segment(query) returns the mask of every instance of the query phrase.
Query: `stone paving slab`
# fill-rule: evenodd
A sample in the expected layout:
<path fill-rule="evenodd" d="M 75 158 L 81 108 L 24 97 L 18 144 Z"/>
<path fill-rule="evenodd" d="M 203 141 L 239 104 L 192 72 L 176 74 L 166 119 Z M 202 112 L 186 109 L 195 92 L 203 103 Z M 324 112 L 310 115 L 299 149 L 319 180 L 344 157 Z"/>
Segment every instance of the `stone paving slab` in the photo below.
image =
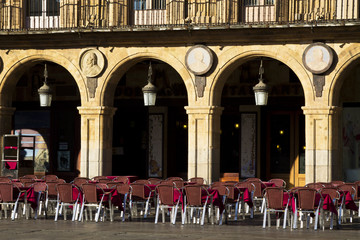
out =
<path fill-rule="evenodd" d="M 359 219 L 355 219 L 353 224 L 348 223 L 343 225 L 340 229 L 329 230 L 329 229 L 315 231 L 312 229 L 301 229 L 291 230 L 290 228 L 284 229 L 277 229 L 274 225 L 270 228 L 262 229 L 262 220 L 261 216 L 256 216 L 255 219 L 249 219 L 237 221 L 229 221 L 228 224 L 222 226 L 207 224 L 203 226 L 197 225 L 181 225 L 179 220 L 174 226 L 170 222 L 154 224 L 153 219 L 143 220 L 136 219 L 133 221 L 120 222 L 118 218 L 113 222 L 73 222 L 70 220 L 65 221 L 61 219 L 57 222 L 53 222 L 53 218 L 33 220 L 19 219 L 12 221 L 8 219 L 4 219 L 0 220 L 0 240 L 27 239 L 27 240 L 44 239 L 72 239 L 77 240 L 100 239 L 115 239 L 138 240 L 152 239 L 167 240 L 179 239 L 204 240 L 237 239 L 247 239 L 247 240 L 260 239 L 360 239 L 360 223 Z"/>

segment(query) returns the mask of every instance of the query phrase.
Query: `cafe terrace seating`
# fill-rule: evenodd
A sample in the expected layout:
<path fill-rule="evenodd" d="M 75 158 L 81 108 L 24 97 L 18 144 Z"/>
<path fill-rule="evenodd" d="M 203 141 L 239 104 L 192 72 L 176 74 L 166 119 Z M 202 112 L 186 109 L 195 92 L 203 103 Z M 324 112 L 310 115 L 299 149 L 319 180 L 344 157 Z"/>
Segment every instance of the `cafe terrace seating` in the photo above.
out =
<path fill-rule="evenodd" d="M 216 182 L 215 183 L 211 185 L 211 189 L 217 189 L 220 195 L 224 199 L 222 200 L 225 207 L 223 213 L 219 213 L 220 217 L 216 216 L 219 220 L 219 225 L 222 225 L 223 215 L 225 215 L 225 222 L 227 222 L 229 217 L 231 217 L 232 210 L 234 207 L 234 220 L 237 220 L 238 213 L 240 201 L 243 205 L 244 203 L 244 196 L 243 198 L 244 191 L 242 191 L 233 184 L 228 183 Z M 244 210 L 243 212 L 243 219 L 245 219 Z"/>
<path fill-rule="evenodd" d="M 75 185 L 76 186 L 81 189 L 82 185 L 83 184 L 87 183 L 91 180 L 89 178 L 83 177 L 76 177 L 71 183 Z"/>
<path fill-rule="evenodd" d="M 228 187 L 222 182 L 213 182 L 211 185 L 211 189 L 214 189 L 218 191 L 220 196 L 221 196 L 223 205 L 225 206 L 224 210 L 221 214 L 219 209 L 217 209 L 216 214 L 216 218 L 219 219 L 219 225 L 222 225 L 222 221 L 225 214 L 225 220 L 227 223 L 227 218 L 231 211 L 231 205 L 230 200 L 227 199 L 230 194 L 230 191 Z M 235 206 L 235 213 L 237 212 Z"/>
<path fill-rule="evenodd" d="M 55 219 L 53 220 L 57 221 L 58 220 L 58 216 L 62 214 L 65 220 L 67 220 L 67 206 L 71 211 L 72 209 L 72 221 L 75 221 L 76 217 L 77 210 L 79 205 L 80 191 L 77 186 L 70 183 L 57 183 L 56 187 L 58 194 L 56 210 L 55 215 Z M 78 191 L 73 192 L 73 188 L 74 188 Z M 74 194 L 75 196 L 72 195 Z M 61 212 L 62 209 L 62 213 Z"/>
<path fill-rule="evenodd" d="M 309 183 L 305 185 L 305 187 L 312 188 L 317 190 L 321 190 L 320 189 L 325 187 L 326 186 L 322 183 Z"/>
<path fill-rule="evenodd" d="M 333 229 L 334 217 L 338 227 L 349 218 L 351 224 L 354 211 L 358 211 L 359 188 L 359 182 L 345 184 L 341 181 L 335 181 L 328 183 L 321 182 L 309 184 L 305 187 L 291 188 L 290 196 L 284 191 L 282 208 L 274 207 L 275 211 L 271 211 L 271 202 L 267 199 L 273 186 L 285 185 L 282 179 L 272 179 L 267 182 L 262 182 L 257 179 L 248 179 L 242 182 L 235 181 L 229 182 L 214 182 L 209 186 L 200 184 L 193 179 L 185 181 L 178 177 L 172 177 L 165 180 L 157 178 L 141 179 L 131 186 L 116 180 L 123 179 L 128 183 L 129 176 L 100 176 L 94 180 L 85 179 L 89 186 L 93 187 L 97 185 L 97 198 L 98 204 L 104 194 L 99 187 L 116 197 L 111 197 L 111 203 L 108 204 L 108 198 L 104 199 L 101 205 L 111 206 L 113 210 L 116 206 L 120 212 L 120 219 L 124 221 L 138 215 L 137 206 L 142 206 L 141 213 L 145 218 L 150 212 L 151 201 L 154 200 L 155 213 L 154 218 L 157 223 L 160 212 L 164 212 L 163 221 L 170 213 L 166 210 L 171 208 L 170 222 L 174 224 L 180 211 L 182 223 L 195 223 L 204 224 L 207 215 L 208 222 L 214 223 L 214 218 L 221 225 L 225 215 L 225 221 L 231 220 L 236 221 L 238 214 L 242 212 L 245 220 L 244 206 L 253 210 L 251 194 L 256 191 L 254 181 L 263 183 L 259 188 L 264 189 L 266 215 L 263 220 L 263 227 L 269 224 L 269 215 L 284 216 L 283 212 L 276 211 L 285 211 L 285 207 L 288 203 L 290 217 L 286 216 L 287 222 L 292 219 L 291 228 L 297 228 L 297 221 L 301 221 L 300 228 L 304 225 L 305 219 L 309 228 L 309 218 L 315 219 L 314 229 L 320 228 L 325 229 L 326 223 L 330 222 L 330 229 Z M 35 219 L 42 215 L 54 214 L 56 221 L 61 215 L 65 220 L 67 213 L 62 210 L 69 209 L 74 209 L 76 200 L 78 198 L 78 205 L 73 218 L 82 221 L 88 207 L 84 204 L 82 216 L 78 219 L 76 214 L 80 214 L 81 203 L 87 194 L 81 189 L 71 185 L 72 191 L 67 205 L 65 200 L 60 201 L 60 191 L 58 186 L 66 182 L 62 179 L 58 179 L 55 175 L 50 180 L 45 182 L 44 178 L 35 180 L 29 176 L 16 179 L 8 177 L 0 177 L 0 182 L 11 184 L 7 192 L 12 193 L 13 197 L 9 204 L 10 208 L 5 209 L 6 204 L 1 204 L 1 216 L 11 213 L 12 219 L 30 215 L 32 208 L 35 212 Z M 316 192 L 314 208 L 309 209 L 301 205 L 301 189 L 311 189 Z M 201 204 L 191 204 L 191 193 L 185 191 L 185 188 L 191 189 L 191 186 L 201 187 Z M 173 193 L 162 199 L 159 184 L 169 184 L 167 189 L 173 188 Z M 97 217 L 99 221 L 105 211 L 107 218 L 113 211 L 108 214 L 110 209 L 101 207 Z M 51 212 L 51 199 L 55 200 L 57 206 L 56 211 Z M 141 186 L 137 194 L 135 189 L 137 185 Z M 139 178 L 135 176 L 130 176 L 133 181 Z M 19 195 L 20 196 L 16 208 L 15 203 Z M 0 193 L 0 201 L 4 201 Z M 78 183 L 79 187 L 85 183 Z M 307 200 L 311 199 L 308 194 Z M 278 219 L 276 226 L 279 227 Z"/>
<path fill-rule="evenodd" d="M 249 193 L 250 193 L 251 203 L 253 203 L 253 196 L 256 189 L 256 186 L 250 181 L 245 181 L 243 182 L 239 182 L 235 184 L 236 187 L 240 189 L 244 189 L 247 188 Z M 248 213 L 250 209 L 250 218 L 253 218 L 254 214 L 254 205 L 249 205 L 249 203 L 246 203 L 246 211 L 245 208 L 245 203 L 240 202 L 239 211 L 241 212 L 242 210 L 243 214 L 243 219 L 245 216 L 245 212 Z"/>
<path fill-rule="evenodd" d="M 206 184 L 206 180 L 204 178 L 200 177 L 192 177 L 194 178 L 190 178 L 188 181 L 188 182 L 200 184 Z"/>
<path fill-rule="evenodd" d="M 134 182 L 135 183 L 144 184 L 149 185 L 147 184 L 151 184 L 149 180 L 145 179 L 139 179 Z"/>
<path fill-rule="evenodd" d="M 287 224 L 287 220 L 289 220 L 289 211 L 290 193 L 282 187 L 268 187 L 264 189 L 264 194 L 265 202 L 264 209 L 263 228 L 266 228 L 266 220 L 268 223 L 268 227 L 272 226 L 271 225 L 270 213 L 272 212 L 276 213 L 276 227 L 278 228 L 280 225 L 280 213 L 283 213 L 284 218 L 283 219 L 283 228 L 285 229 Z"/>
<path fill-rule="evenodd" d="M 150 200 L 151 200 L 153 195 L 151 189 L 148 185 L 144 183 L 135 182 L 130 184 L 130 208 L 131 218 L 138 215 L 138 205 L 142 205 L 142 209 L 140 213 L 144 215 L 144 218 L 146 218 L 150 211 L 151 206 L 150 204 Z"/>
<path fill-rule="evenodd" d="M 118 208 L 120 211 L 120 216 L 123 222 L 125 219 L 126 214 L 128 215 L 128 219 L 132 219 L 131 218 L 129 203 L 130 185 L 126 183 L 120 182 L 116 182 L 112 181 L 107 183 L 107 188 L 111 189 L 115 189 L 118 193 L 122 199 L 122 205 L 121 209 L 119 206 Z"/>
<path fill-rule="evenodd" d="M 281 187 L 286 188 L 286 182 L 282 179 L 276 178 L 278 179 L 271 179 L 267 182 L 275 183 L 273 184 L 277 187 Z"/>
<path fill-rule="evenodd" d="M 125 183 L 119 183 L 116 185 L 116 189 L 121 196 L 123 196 L 122 205 L 121 215 L 122 221 L 126 221 L 125 220 L 126 215 L 128 215 L 128 219 L 132 220 L 131 219 L 131 215 L 130 200 L 129 196 L 130 194 L 131 189 L 129 184 Z"/>
<path fill-rule="evenodd" d="M 245 181 L 251 183 L 256 187 L 252 193 L 252 198 L 254 205 L 254 211 L 258 210 L 257 209 L 257 208 L 260 209 L 260 212 L 263 213 L 264 203 L 263 193 L 263 189 L 266 187 L 262 182 L 260 179 L 254 178 L 250 178 Z M 258 204 L 258 208 L 257 206 Z"/>
<path fill-rule="evenodd" d="M 82 185 L 82 191 L 83 195 L 82 198 L 83 200 L 81 204 L 81 208 L 80 212 L 79 221 L 83 221 L 84 208 L 85 210 L 85 217 L 87 221 L 88 219 L 87 212 L 85 208 L 86 207 L 90 215 L 90 219 L 92 222 L 92 213 L 91 208 L 94 207 L 96 208 L 95 217 L 95 222 L 99 221 L 100 216 L 102 216 L 102 220 L 105 221 L 106 211 L 107 209 L 110 217 L 110 221 L 113 221 L 113 209 L 111 201 L 111 196 L 107 196 L 109 194 L 105 192 L 103 188 L 96 184 L 90 183 L 85 183 L 83 184 Z M 105 206 L 104 201 L 104 200 L 106 196 L 108 201 L 107 207 Z"/>
<path fill-rule="evenodd" d="M 46 175 L 41 178 L 46 182 L 52 181 L 56 181 L 58 178 L 58 176 L 54 175 Z"/>
<path fill-rule="evenodd" d="M 0 176 L 0 182 L 11 183 L 11 178 L 10 178 L 7 176 Z"/>
<path fill-rule="evenodd" d="M 36 180 L 37 178 L 37 176 L 35 175 L 24 175 L 23 178 L 28 178 Z"/>
<path fill-rule="evenodd" d="M 53 212 L 55 212 L 55 210 L 57 202 L 58 193 L 56 187 L 57 184 L 61 183 L 65 183 L 65 180 L 61 179 L 55 179 L 57 180 L 53 180 L 46 182 L 46 183 L 48 187 L 47 197 L 46 200 L 45 205 L 47 209 Z"/>
<path fill-rule="evenodd" d="M 320 194 L 324 197 L 324 201 L 323 205 L 328 204 L 330 205 L 331 204 L 326 201 L 325 200 L 327 194 L 330 198 L 331 200 L 333 205 L 336 209 L 335 208 L 336 212 L 334 213 L 328 206 L 329 211 L 327 211 L 329 215 L 330 221 L 330 229 L 333 229 L 334 216 L 335 214 L 336 222 L 338 225 L 339 227 L 340 223 L 338 221 L 338 214 L 339 214 L 337 210 L 339 207 L 341 203 L 340 202 L 340 197 L 341 197 L 340 193 L 336 187 L 324 187 L 319 190 Z M 322 220 L 324 221 L 325 219 L 325 215 Z M 324 222 L 322 225 L 324 226 Z"/>
<path fill-rule="evenodd" d="M 345 184 L 345 182 L 344 181 L 334 180 L 335 181 L 331 181 L 330 184 L 334 187 L 336 187 L 340 185 Z"/>
<path fill-rule="evenodd" d="M 19 180 L 23 185 L 24 186 L 28 186 L 32 185 L 35 181 L 35 178 L 32 178 L 24 176 L 24 177 L 19 178 Z"/>
<path fill-rule="evenodd" d="M 341 215 L 341 222 L 346 222 L 347 215 L 348 217 L 350 222 L 354 221 L 353 220 L 353 213 L 354 211 L 350 209 L 346 210 L 345 205 L 346 204 L 345 201 L 346 195 L 347 193 L 351 195 L 352 200 L 354 200 L 355 196 L 357 196 L 357 185 L 353 183 L 345 183 L 343 184 L 337 186 L 337 187 L 339 191 L 343 192 L 343 198 L 342 200 L 343 204 L 341 210 L 340 217 Z"/>
<path fill-rule="evenodd" d="M 35 210 L 35 217 L 33 218 L 37 219 L 38 215 L 42 215 L 42 211 L 44 211 L 45 218 L 47 218 L 47 207 L 46 203 L 48 198 L 48 185 L 44 182 L 36 182 L 31 185 L 34 189 L 35 194 L 36 192 L 37 198 L 37 207 Z"/>
<path fill-rule="evenodd" d="M 304 218 L 306 218 L 306 228 L 308 229 L 309 228 L 310 220 L 311 215 L 315 216 L 314 229 L 315 230 L 317 230 L 318 226 L 318 222 L 321 205 L 323 199 L 321 194 L 318 194 L 318 191 L 316 189 L 308 187 L 300 187 L 293 190 L 292 193 L 297 195 L 295 198 L 295 206 L 292 207 L 294 208 L 293 215 L 293 228 L 297 229 L 297 224 L 298 216 L 301 223 L 300 228 L 303 228 L 303 224 Z M 317 203 L 316 198 L 317 193 L 321 199 L 320 199 Z"/>
<path fill-rule="evenodd" d="M 99 182 L 99 180 L 105 180 L 109 181 L 109 179 L 105 176 L 96 176 L 94 177 L 90 180 Z"/>
<path fill-rule="evenodd" d="M 117 177 L 113 179 L 113 181 L 118 182 L 122 182 L 128 184 L 130 184 L 130 181 L 128 177 L 124 176 L 117 176 Z"/>
<path fill-rule="evenodd" d="M 212 224 L 214 223 L 213 206 L 213 195 L 210 194 L 207 189 L 204 185 L 199 185 L 196 184 L 192 185 L 187 185 L 184 187 L 185 191 L 184 203 L 184 215 L 182 220 L 182 224 L 194 222 L 192 223 L 200 223 L 200 225 L 204 225 L 205 217 L 206 213 L 208 213 L 208 219 Z"/>
<path fill-rule="evenodd" d="M 26 208 L 27 203 L 26 199 L 25 190 L 21 190 L 18 186 L 11 183 L 0 182 L 0 204 L 1 208 L 0 213 L 0 219 L 2 216 L 2 212 L 4 212 L 4 215 L 6 219 L 7 217 L 8 208 L 10 205 L 11 215 L 11 220 L 15 220 L 16 217 L 20 215 L 21 217 L 22 213 L 20 203 L 22 203 L 26 213 L 26 219 L 28 219 L 28 211 Z"/>
<path fill-rule="evenodd" d="M 155 224 L 159 223 L 158 222 L 159 211 L 161 210 L 162 214 L 162 222 L 165 223 L 165 209 L 167 210 L 171 210 L 170 213 L 170 223 L 175 224 L 181 198 L 182 198 L 182 191 L 172 184 L 159 184 L 161 185 L 157 185 L 155 191 L 157 195 L 156 213 L 155 216 Z M 181 210 L 182 217 L 183 217 L 183 212 Z M 180 205 L 180 211 L 181 207 Z"/>
<path fill-rule="evenodd" d="M 160 183 L 160 182 L 164 180 L 157 178 L 150 178 L 147 180 L 151 183 L 150 184 L 156 185 Z"/>
<path fill-rule="evenodd" d="M 356 185 L 356 189 L 357 193 L 354 197 L 354 201 L 357 203 L 358 209 L 358 217 L 360 217 L 360 181 L 355 181 L 354 184 Z"/>

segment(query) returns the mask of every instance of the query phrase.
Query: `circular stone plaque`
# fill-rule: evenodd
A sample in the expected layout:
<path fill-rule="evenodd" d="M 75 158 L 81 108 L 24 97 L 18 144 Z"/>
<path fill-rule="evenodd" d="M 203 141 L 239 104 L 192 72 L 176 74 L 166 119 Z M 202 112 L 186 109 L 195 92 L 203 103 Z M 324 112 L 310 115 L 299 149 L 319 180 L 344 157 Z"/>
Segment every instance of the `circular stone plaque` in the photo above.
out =
<path fill-rule="evenodd" d="M 306 68 L 306 69 L 315 74 L 320 74 L 325 72 L 331 67 L 333 60 L 333 53 L 330 47 L 322 43 L 313 43 L 306 48 L 303 54 L 303 63 Z"/>
<path fill-rule="evenodd" d="M 187 69 L 196 75 L 202 75 L 208 72 L 212 66 L 213 62 L 213 56 L 211 50 L 207 47 L 203 45 L 196 45 L 192 47 L 191 47 L 186 54 L 185 58 L 185 62 Z"/>

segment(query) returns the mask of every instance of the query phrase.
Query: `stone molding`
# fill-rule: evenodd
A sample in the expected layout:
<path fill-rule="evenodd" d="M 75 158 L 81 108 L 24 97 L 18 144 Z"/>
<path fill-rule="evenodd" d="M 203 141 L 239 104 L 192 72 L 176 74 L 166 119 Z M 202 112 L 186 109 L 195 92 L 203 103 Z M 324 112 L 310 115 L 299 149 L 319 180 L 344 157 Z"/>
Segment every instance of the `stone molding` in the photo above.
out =
<path fill-rule="evenodd" d="M 341 108 L 336 106 L 318 107 L 311 107 L 303 106 L 302 109 L 305 115 L 333 115 L 337 113 L 341 110 Z"/>
<path fill-rule="evenodd" d="M 117 109 L 117 108 L 105 106 L 99 106 L 95 107 L 78 107 L 79 113 L 81 115 L 109 115 L 113 116 L 115 113 Z"/>
<path fill-rule="evenodd" d="M 187 114 L 204 114 L 219 115 L 221 114 L 224 108 L 223 107 L 215 106 L 202 106 L 196 107 L 190 106 L 186 106 L 185 109 Z"/>

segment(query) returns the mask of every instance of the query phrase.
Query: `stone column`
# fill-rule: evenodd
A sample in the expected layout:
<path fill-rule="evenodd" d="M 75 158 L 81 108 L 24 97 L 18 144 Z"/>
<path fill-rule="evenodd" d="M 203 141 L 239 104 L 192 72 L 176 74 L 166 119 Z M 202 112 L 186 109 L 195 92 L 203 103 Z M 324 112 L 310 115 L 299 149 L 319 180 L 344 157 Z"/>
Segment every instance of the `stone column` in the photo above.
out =
<path fill-rule="evenodd" d="M 195 177 L 202 177 L 206 179 L 208 183 L 219 180 L 220 176 L 220 118 L 223 108 L 215 106 L 188 107 L 190 106 L 186 107 L 185 106 L 188 116 L 188 178 Z"/>
<path fill-rule="evenodd" d="M 77 107 L 81 116 L 81 149 L 80 172 L 80 176 L 90 178 L 101 175 L 111 175 L 112 171 L 112 140 L 113 120 L 113 116 L 117 108 L 102 106 L 97 107 Z"/>
<path fill-rule="evenodd" d="M 332 180 L 339 180 L 341 175 L 342 169 L 339 152 L 339 143 L 338 141 L 341 134 L 341 130 L 339 120 L 341 110 L 337 107 L 331 106 L 333 107 L 302 107 L 305 115 L 306 135 L 305 168 L 305 179 L 306 183 L 315 182 L 328 182 Z"/>

